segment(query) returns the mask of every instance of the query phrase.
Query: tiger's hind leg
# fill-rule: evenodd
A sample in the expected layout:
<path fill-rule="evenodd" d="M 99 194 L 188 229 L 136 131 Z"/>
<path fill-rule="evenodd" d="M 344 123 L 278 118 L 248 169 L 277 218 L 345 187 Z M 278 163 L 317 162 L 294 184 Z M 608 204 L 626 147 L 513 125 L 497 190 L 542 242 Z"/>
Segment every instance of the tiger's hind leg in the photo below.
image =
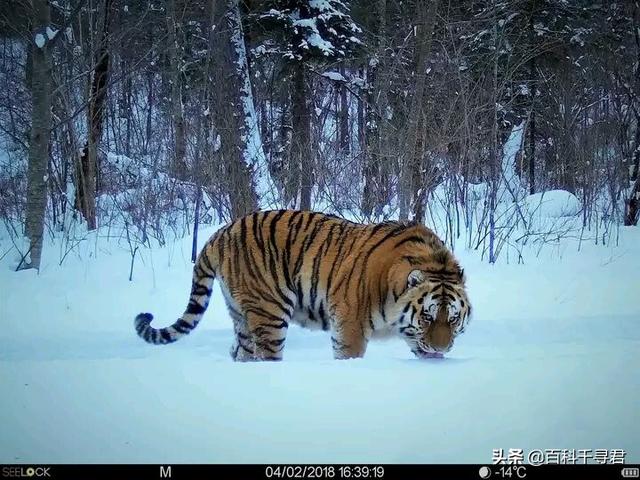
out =
<path fill-rule="evenodd" d="M 249 333 L 245 315 L 241 311 L 240 307 L 230 293 L 224 282 L 221 282 L 221 288 L 229 314 L 233 322 L 235 339 L 230 349 L 230 355 L 234 361 L 251 361 L 255 359 L 253 343 Z"/>
<path fill-rule="evenodd" d="M 288 323 L 291 313 L 281 305 L 263 300 L 252 300 L 238 299 L 231 294 L 225 283 L 221 281 L 221 289 L 234 325 L 235 340 L 232 345 L 230 351 L 231 357 L 235 361 L 281 360 L 288 327 Z"/>
<path fill-rule="evenodd" d="M 285 315 L 271 313 L 278 308 L 271 309 L 261 308 L 250 308 L 247 312 L 246 316 L 253 347 L 254 355 L 254 360 L 260 360 L 277 361 L 282 360 L 288 326 L 288 322 Z"/>
<path fill-rule="evenodd" d="M 230 353 L 233 360 L 243 362 L 255 360 L 254 347 L 251 337 L 247 330 L 246 319 L 241 316 L 237 319 L 232 312 L 232 316 L 234 323 L 234 327 L 235 339 L 230 349 Z"/>
<path fill-rule="evenodd" d="M 233 320 L 234 326 L 235 339 L 230 350 L 232 360 L 241 362 L 252 361 L 269 360 L 273 361 L 282 360 L 282 352 L 284 347 L 288 325 L 287 320 L 263 310 L 252 308 L 244 315 L 234 308 L 229 306 L 230 314 Z"/>

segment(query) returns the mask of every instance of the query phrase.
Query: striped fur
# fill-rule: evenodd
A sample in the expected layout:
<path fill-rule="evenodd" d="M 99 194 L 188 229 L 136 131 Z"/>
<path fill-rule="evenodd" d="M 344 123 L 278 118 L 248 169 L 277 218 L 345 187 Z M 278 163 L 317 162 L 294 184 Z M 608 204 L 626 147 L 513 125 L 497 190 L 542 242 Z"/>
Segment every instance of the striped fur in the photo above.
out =
<path fill-rule="evenodd" d="M 172 326 L 156 329 L 151 326 L 152 314 L 142 313 L 135 318 L 135 330 L 145 341 L 155 344 L 170 343 L 189 333 L 197 326 L 207 308 L 214 279 L 218 277 L 233 322 L 236 338 L 231 350 L 232 359 L 239 360 L 281 360 L 289 322 L 330 331 L 334 355 L 338 359 L 362 357 L 371 338 L 395 335 L 403 337 L 416 356 L 424 357 L 450 349 L 456 335 L 464 331 L 471 309 L 464 287 L 464 275 L 452 254 L 432 231 L 419 224 L 391 222 L 363 225 L 316 212 L 281 210 L 254 213 L 233 222 L 214 234 L 201 251 L 194 267 L 190 298 L 184 314 Z"/>

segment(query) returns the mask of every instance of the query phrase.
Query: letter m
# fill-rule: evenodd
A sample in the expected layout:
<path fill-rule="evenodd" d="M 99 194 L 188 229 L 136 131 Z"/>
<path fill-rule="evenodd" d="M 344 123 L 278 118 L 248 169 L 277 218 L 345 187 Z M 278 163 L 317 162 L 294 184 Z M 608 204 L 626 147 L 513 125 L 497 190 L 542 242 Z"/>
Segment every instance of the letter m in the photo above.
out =
<path fill-rule="evenodd" d="M 167 466 L 167 467 L 160 466 L 160 478 L 171 478 L 172 474 L 171 473 L 171 466 Z"/>

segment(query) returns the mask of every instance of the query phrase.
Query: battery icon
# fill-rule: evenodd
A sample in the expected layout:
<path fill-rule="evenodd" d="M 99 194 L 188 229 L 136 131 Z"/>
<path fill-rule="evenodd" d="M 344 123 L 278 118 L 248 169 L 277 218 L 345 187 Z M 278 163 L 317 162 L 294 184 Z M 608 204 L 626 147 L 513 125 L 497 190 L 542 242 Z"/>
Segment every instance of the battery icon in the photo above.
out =
<path fill-rule="evenodd" d="M 634 467 L 626 467 L 622 469 L 621 474 L 623 478 L 639 478 L 640 476 L 640 468 Z"/>

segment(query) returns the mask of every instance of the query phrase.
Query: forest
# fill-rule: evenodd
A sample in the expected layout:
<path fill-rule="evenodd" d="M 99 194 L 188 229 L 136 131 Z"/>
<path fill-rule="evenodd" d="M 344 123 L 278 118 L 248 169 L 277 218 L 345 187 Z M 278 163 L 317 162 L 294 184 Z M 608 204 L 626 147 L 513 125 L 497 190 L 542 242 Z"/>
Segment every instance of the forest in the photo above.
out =
<path fill-rule="evenodd" d="M 16 269 L 39 268 L 44 238 L 62 238 L 60 261 L 93 231 L 127 245 L 133 258 L 142 249 L 194 234 L 200 225 L 230 221 L 256 209 L 289 208 L 326 211 L 361 222 L 411 219 L 433 226 L 446 243 L 480 251 L 483 259 L 492 263 L 509 250 L 518 254 L 527 243 L 544 244 L 568 236 L 595 243 L 615 244 L 620 226 L 637 225 L 640 205 L 640 4 L 636 1 L 536 0 L 4 0 L 0 7 L 0 216 L 11 242 L 0 254 L 17 253 Z M 539 221 L 544 197 L 563 211 Z"/>

